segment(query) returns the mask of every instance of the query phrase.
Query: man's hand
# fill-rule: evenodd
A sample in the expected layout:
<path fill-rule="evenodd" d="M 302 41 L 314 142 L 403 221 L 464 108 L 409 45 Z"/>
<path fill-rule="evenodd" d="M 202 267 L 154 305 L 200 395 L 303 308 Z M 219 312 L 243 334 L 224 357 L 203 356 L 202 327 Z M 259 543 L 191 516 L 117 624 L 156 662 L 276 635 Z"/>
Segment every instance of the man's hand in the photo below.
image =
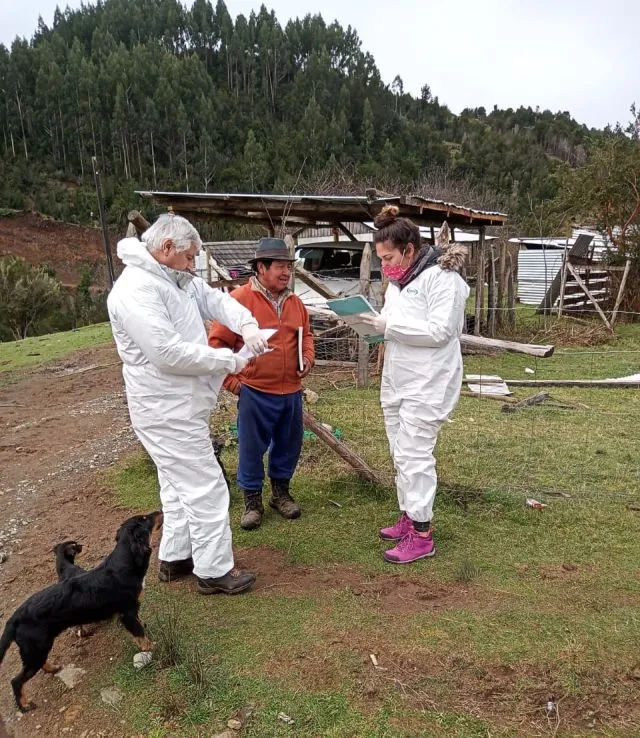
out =
<path fill-rule="evenodd" d="M 262 335 L 259 328 L 254 323 L 243 326 L 241 334 L 245 344 L 250 351 L 257 356 L 263 354 L 268 347 L 267 340 Z"/>
<path fill-rule="evenodd" d="M 311 365 L 310 361 L 306 358 L 304 358 L 303 361 L 303 371 L 297 370 L 297 375 L 299 378 L 303 378 L 307 376 L 311 370 Z"/>
<path fill-rule="evenodd" d="M 243 357 L 236 353 L 232 355 L 235 362 L 235 368 L 229 373 L 234 374 L 238 374 L 243 371 L 243 370 L 249 362 L 249 360 Z"/>
<path fill-rule="evenodd" d="M 374 328 L 376 334 L 384 335 L 386 328 L 386 321 L 383 315 L 376 315 L 369 313 L 365 313 L 358 316 L 361 320 L 363 322 L 369 325 Z"/>

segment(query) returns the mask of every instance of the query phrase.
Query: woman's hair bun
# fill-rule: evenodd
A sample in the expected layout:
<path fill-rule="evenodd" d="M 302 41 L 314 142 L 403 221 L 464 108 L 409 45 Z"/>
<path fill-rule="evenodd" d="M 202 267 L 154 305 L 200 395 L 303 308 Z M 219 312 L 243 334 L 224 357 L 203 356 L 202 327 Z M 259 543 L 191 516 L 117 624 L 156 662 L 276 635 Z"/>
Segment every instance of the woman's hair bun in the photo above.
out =
<path fill-rule="evenodd" d="M 374 226 L 378 229 L 384 228 L 392 224 L 397 218 L 399 214 L 399 207 L 395 205 L 386 205 L 374 219 Z"/>

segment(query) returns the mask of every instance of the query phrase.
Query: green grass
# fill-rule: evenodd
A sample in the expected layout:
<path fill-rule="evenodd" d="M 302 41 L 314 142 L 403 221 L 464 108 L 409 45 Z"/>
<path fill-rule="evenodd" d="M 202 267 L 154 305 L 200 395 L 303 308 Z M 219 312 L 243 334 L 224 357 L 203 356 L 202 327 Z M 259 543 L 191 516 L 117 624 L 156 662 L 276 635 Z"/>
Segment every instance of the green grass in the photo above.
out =
<path fill-rule="evenodd" d="M 636 736 L 640 734 L 637 683 L 631 676 L 638 667 L 640 516 L 628 508 L 640 495 L 637 431 L 638 393 L 634 390 L 548 389 L 549 394 L 573 409 L 561 410 L 542 405 L 514 414 L 501 413 L 501 402 L 463 398 L 451 421 L 443 429 L 437 450 L 441 489 L 436 502 L 435 534 L 439 553 L 434 559 L 396 571 L 383 563 L 376 529 L 395 518 L 396 504 L 394 490 L 363 485 L 318 439 L 307 439 L 293 491 L 304 510 L 302 520 L 288 523 L 269 511 L 262 529 L 249 533 L 238 528 L 242 505 L 238 489 L 232 489 L 232 523 L 236 550 L 272 578 L 252 594 L 235 598 L 200 598 L 190 586 L 161 587 L 150 580 L 143 613 L 154 628 L 168 611 L 180 618 L 181 649 L 187 655 L 196 644 L 207 675 L 205 686 L 196 687 L 185 662 L 138 673 L 130 666 L 132 649 L 103 681 L 117 683 L 126 694 L 121 713 L 133 731 L 155 736 L 207 736 L 223 730 L 228 719 L 250 702 L 256 711 L 241 735 L 263 737 L 291 735 L 378 738 L 409 736 Z M 552 360 L 535 360 L 516 355 L 465 358 L 465 371 L 526 378 L 525 367 L 534 368 L 536 377 L 604 377 L 635 373 L 640 349 L 640 330 L 625 326 L 616 342 L 592 349 L 558 350 Z M 375 387 L 365 391 L 328 389 L 319 379 L 320 399 L 312 412 L 341 431 L 345 440 L 391 481 L 392 473 Z M 118 504 L 147 511 L 160 504 L 153 466 L 144 454 L 134 454 L 107 477 Z M 233 402 L 214 415 L 215 434 L 232 439 Z M 560 724 L 545 715 L 544 706 L 551 695 L 560 701 Z M 541 513 L 524 506 L 526 496 L 536 496 L 550 506 Z M 233 476 L 236 452 L 232 444 L 224 453 L 225 464 Z M 281 711 L 297 721 L 290 727 L 278 720 Z M 534 393 L 535 389 L 516 389 L 518 399 Z M 375 670 L 369 655 L 376 654 L 380 668 Z"/>
<path fill-rule="evenodd" d="M 76 330 L 45 335 L 12 342 L 0 342 L 0 372 L 6 372 L 24 369 L 55 360 L 70 354 L 77 350 L 91 348 L 109 343 L 111 339 L 111 329 L 109 323 L 86 326 Z"/>

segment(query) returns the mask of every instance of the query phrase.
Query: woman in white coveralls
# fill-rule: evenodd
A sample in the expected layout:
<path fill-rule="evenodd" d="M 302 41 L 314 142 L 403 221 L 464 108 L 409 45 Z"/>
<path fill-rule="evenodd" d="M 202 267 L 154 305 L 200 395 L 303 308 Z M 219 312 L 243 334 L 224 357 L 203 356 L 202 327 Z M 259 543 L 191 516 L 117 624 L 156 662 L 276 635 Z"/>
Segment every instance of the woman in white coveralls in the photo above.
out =
<path fill-rule="evenodd" d="M 411 220 L 398 216 L 398 207 L 386 206 L 376 218 L 374 240 L 383 271 L 390 281 L 380 316 L 364 315 L 360 317 L 375 327 L 377 333 L 384 335 L 385 351 L 380 396 L 388 440 L 395 469 L 400 517 L 393 526 L 379 530 L 380 538 L 397 544 L 383 555 L 387 562 L 401 564 L 433 556 L 435 552 L 431 526 L 437 483 L 434 453 L 438 431 L 458 402 L 462 380 L 462 361 L 459 338 L 461 334 L 469 288 L 459 273 L 464 264 L 464 251 L 454 246 L 445 250 L 427 245 L 421 248 L 419 229 Z"/>
<path fill-rule="evenodd" d="M 239 373 L 248 362 L 228 349 L 209 348 L 203 320 L 217 320 L 242 336 L 247 347 L 259 355 L 267 346 L 251 313 L 223 291 L 210 288 L 204 280 L 192 274 L 194 259 L 202 244 L 198 231 L 184 218 L 165 213 L 142 236 L 142 241 L 129 237 L 118 242 L 117 252 L 125 267 L 108 297 L 108 311 L 118 352 L 122 362 L 128 404 L 133 430 L 157 466 L 164 522 L 159 554 L 161 581 L 168 581 L 195 573 L 199 592 L 236 594 L 251 588 L 256 575 L 234 569 L 229 514 L 229 492 L 214 453 L 210 436 L 209 420 L 225 375 Z"/>

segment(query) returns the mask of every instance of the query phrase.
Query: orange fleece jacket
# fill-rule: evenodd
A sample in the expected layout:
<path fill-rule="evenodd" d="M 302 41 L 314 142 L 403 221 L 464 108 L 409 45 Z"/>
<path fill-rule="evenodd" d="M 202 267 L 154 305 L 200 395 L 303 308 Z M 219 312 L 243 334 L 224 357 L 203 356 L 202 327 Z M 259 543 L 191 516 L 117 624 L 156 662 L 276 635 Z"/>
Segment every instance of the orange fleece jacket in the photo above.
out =
<path fill-rule="evenodd" d="M 297 376 L 298 366 L 297 332 L 299 327 L 303 327 L 303 356 L 313 368 L 315 358 L 313 336 L 311 332 L 308 313 L 302 301 L 293 293 L 286 296 L 281 306 L 280 317 L 268 299 L 251 281 L 235 290 L 230 295 L 250 311 L 256 319 L 261 329 L 278 329 L 269 341 L 269 346 L 273 351 L 258 357 L 247 365 L 240 375 L 228 375 L 224 382 L 224 387 L 235 394 L 239 393 L 241 385 L 245 384 L 253 389 L 272 394 L 288 394 L 301 390 L 301 379 Z M 230 348 L 235 352 L 243 346 L 242 337 L 215 321 L 210 328 L 208 343 L 214 348 Z"/>

